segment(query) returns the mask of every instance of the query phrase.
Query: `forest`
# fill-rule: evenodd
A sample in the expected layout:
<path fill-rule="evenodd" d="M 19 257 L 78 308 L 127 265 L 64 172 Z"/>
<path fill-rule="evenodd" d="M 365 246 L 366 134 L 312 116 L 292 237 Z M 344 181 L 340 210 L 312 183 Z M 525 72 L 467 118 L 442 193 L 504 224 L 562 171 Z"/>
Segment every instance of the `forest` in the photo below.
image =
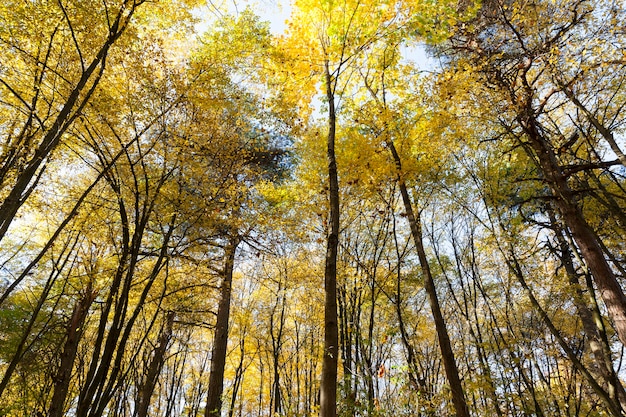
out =
<path fill-rule="evenodd" d="M 237 417 L 528 416 L 547 417 L 626 416 L 626 5 L 620 0 L 297 0 L 256 4 L 194 0 L 1 0 L 0 5 L 0 416 L 15 417 Z M 287 19 L 281 34 L 260 16 Z M 429 65 L 418 62 L 427 53 Z"/>

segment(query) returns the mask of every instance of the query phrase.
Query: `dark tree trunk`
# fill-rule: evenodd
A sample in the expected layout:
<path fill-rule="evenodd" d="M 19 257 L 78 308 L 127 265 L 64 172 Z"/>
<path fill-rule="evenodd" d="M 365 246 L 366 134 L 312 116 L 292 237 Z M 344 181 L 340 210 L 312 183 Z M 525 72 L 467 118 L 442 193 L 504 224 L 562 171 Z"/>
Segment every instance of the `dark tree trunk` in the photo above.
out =
<path fill-rule="evenodd" d="M 114 303 L 124 277 L 124 271 L 126 267 L 131 275 L 133 271 L 127 263 L 131 255 L 132 250 L 131 245 L 130 224 L 125 202 L 119 194 L 119 190 L 114 181 L 108 180 L 111 186 L 118 195 L 119 214 L 122 226 L 121 247 L 117 269 L 109 289 L 109 293 L 100 313 L 100 319 L 96 339 L 93 345 L 90 365 L 84 382 L 79 395 L 76 413 L 77 417 L 86 417 L 99 386 L 104 380 L 104 374 L 110 367 L 115 343 L 119 334 L 118 311 L 120 304 Z M 114 321 L 109 325 L 108 321 L 110 310 L 115 308 Z M 119 299 L 124 299 L 123 293 Z"/>
<path fill-rule="evenodd" d="M 231 296 L 232 282 L 236 249 L 240 242 L 240 238 L 237 236 L 231 238 L 225 248 L 224 259 L 224 267 L 222 273 L 222 281 L 220 289 L 220 299 L 218 309 L 212 352 L 211 370 L 209 380 L 208 394 L 205 412 L 205 417 L 218 417 L 221 415 L 224 373 L 226 360 Z"/>
<path fill-rule="evenodd" d="M 144 283 L 144 287 L 137 300 L 132 314 L 128 314 L 131 290 L 141 248 L 141 239 L 146 229 L 149 216 L 152 210 L 151 203 L 143 206 L 144 214 L 134 222 L 135 229 L 131 239 L 128 215 L 122 198 L 119 197 L 120 213 L 123 227 L 122 248 L 118 267 L 101 314 L 97 337 L 94 343 L 90 366 L 83 386 L 79 395 L 76 411 L 76 417 L 100 417 L 104 412 L 115 391 L 120 388 L 122 382 L 119 378 L 124 372 L 124 358 L 127 344 L 136 321 L 145 304 L 151 289 L 167 260 L 168 244 L 174 229 L 175 215 L 171 219 L 169 229 L 163 239 L 159 254 Z M 112 308 L 113 320 L 108 320 Z"/>
<path fill-rule="evenodd" d="M 407 217 L 409 223 L 421 266 L 425 289 L 429 297 L 430 305 L 441 351 L 444 368 L 451 390 L 453 404 L 457 417 L 470 417 L 456 362 L 445 322 L 423 243 L 420 215 L 414 212 L 411 200 L 404 180 L 402 176 L 402 167 L 401 160 L 392 141 L 386 141 L 393 158 L 397 169 L 397 179 Z"/>
<path fill-rule="evenodd" d="M 336 403 L 337 389 L 338 343 L 337 288 L 336 278 L 337 274 L 337 261 L 339 230 L 339 195 L 338 176 L 335 152 L 336 118 L 333 87 L 334 83 L 328 61 L 325 64 L 325 74 L 326 94 L 328 101 L 328 122 L 327 153 L 329 188 L 329 230 L 327 236 L 327 246 L 325 262 L 325 275 L 324 338 L 324 346 L 320 392 L 320 417 L 336 417 L 337 411 Z"/>
<path fill-rule="evenodd" d="M 67 326 L 65 343 L 61 357 L 61 362 L 55 378 L 52 398 L 48 413 L 48 417 L 60 417 L 64 415 L 64 407 L 68 391 L 71 378 L 71 374 L 76 356 L 78 346 L 82 333 L 83 324 L 88 314 L 89 308 L 95 299 L 96 293 L 92 291 L 91 282 L 84 295 L 75 306 Z"/>
<path fill-rule="evenodd" d="M 285 320 L 285 312 L 286 300 L 281 286 L 279 283 L 279 292 L 282 294 L 274 307 L 270 321 L 270 331 L 272 342 L 273 380 L 272 387 L 272 392 L 273 396 L 270 400 L 271 404 L 270 410 L 272 415 L 281 415 L 281 403 L 282 399 L 280 383 L 280 358 L 283 341 L 283 335 Z M 278 306 L 279 301 L 281 304 L 281 309 L 278 323 L 277 334 L 274 334 L 275 326 L 274 317 L 275 311 Z"/>
<path fill-rule="evenodd" d="M 585 302 L 585 296 L 574 266 L 572 250 L 577 248 L 571 248 L 564 236 L 565 232 L 557 221 L 552 210 L 548 210 L 550 220 L 553 226 L 559 249 L 558 255 L 565 270 L 568 280 L 574 291 L 573 301 L 576 307 L 588 340 L 588 345 L 593 355 L 597 377 L 609 394 L 610 399 L 620 403 L 623 410 L 626 397 L 624 389 L 615 372 L 613 367 L 610 347 L 601 316 L 595 299 L 593 286 L 588 288 L 588 298 L 591 308 Z"/>
<path fill-rule="evenodd" d="M 239 343 L 240 357 L 235 373 L 232 390 L 231 399 L 228 412 L 228 417 L 233 417 L 234 415 L 236 402 L 240 386 L 243 378 L 244 368 L 244 360 L 246 355 L 245 348 L 245 336 L 241 338 Z"/>
<path fill-rule="evenodd" d="M 174 318 L 174 312 L 169 311 L 167 315 L 165 324 L 161 332 L 158 344 L 154 351 L 146 372 L 145 380 L 139 388 L 137 406 L 135 413 L 135 417 L 147 417 L 151 398 L 157 383 L 159 375 L 165 361 L 165 356 L 172 334 L 172 329 Z"/>

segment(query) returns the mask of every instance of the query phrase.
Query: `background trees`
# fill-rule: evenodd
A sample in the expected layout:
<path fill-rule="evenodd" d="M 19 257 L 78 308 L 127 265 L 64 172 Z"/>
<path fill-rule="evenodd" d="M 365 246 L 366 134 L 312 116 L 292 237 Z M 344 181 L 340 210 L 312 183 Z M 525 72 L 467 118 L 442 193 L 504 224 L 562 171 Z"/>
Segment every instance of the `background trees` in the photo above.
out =
<path fill-rule="evenodd" d="M 623 384 L 624 260 L 624 10 L 618 1 L 489 1 L 479 4 L 448 2 L 296 2 L 286 35 L 275 37 L 250 8 L 213 17 L 206 34 L 194 34 L 195 2 L 9 2 L 0 6 L 0 136 L 0 349 L 0 414 L 12 416 L 281 415 L 378 416 L 382 415 L 619 416 L 626 414 L 626 395 Z M 425 40 L 441 65 L 425 74 L 411 60 L 417 39 Z"/>

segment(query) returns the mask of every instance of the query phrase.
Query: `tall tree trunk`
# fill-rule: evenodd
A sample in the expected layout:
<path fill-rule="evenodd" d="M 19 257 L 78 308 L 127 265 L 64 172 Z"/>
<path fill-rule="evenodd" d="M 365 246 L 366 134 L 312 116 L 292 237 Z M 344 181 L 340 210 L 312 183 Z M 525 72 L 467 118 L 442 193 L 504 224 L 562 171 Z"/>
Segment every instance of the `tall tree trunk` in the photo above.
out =
<path fill-rule="evenodd" d="M 325 262 L 325 295 L 324 318 L 324 346 L 320 392 L 320 417 L 335 417 L 337 413 L 336 408 L 337 384 L 338 349 L 337 283 L 336 281 L 339 228 L 339 197 L 338 176 L 335 152 L 336 122 L 335 102 L 333 86 L 334 82 L 330 70 L 328 60 L 325 64 L 325 76 L 326 92 L 328 103 L 328 122 L 327 153 L 329 188 L 329 230 L 327 236 L 327 246 Z"/>
<path fill-rule="evenodd" d="M 412 203 L 402 173 L 402 165 L 400 157 L 392 141 L 388 139 L 386 143 L 391 153 L 397 169 L 397 179 L 407 217 L 420 262 L 423 275 L 425 289 L 429 297 L 430 305 L 441 351 L 444 368 L 451 390 L 453 404 L 457 417 L 470 417 L 454 354 L 441 308 L 423 243 L 423 239 L 419 212 L 414 213 Z"/>
<path fill-rule="evenodd" d="M 598 379 L 604 383 L 602 388 L 606 388 L 612 400 L 620 400 L 622 409 L 626 409 L 624 405 L 626 394 L 613 368 L 610 347 L 603 323 L 595 300 L 593 287 L 588 288 L 590 307 L 584 302 L 585 297 L 575 269 L 572 257 L 576 248 L 570 245 L 564 236 L 564 231 L 551 210 L 548 210 L 560 251 L 558 255 L 565 269 L 569 283 L 574 291 L 573 301 L 576 307 L 588 340 L 588 345 L 593 355 Z M 588 277 L 587 270 L 583 274 Z"/>
<path fill-rule="evenodd" d="M 174 320 L 174 312 L 171 311 L 167 313 L 166 322 L 161 332 L 158 344 L 154 351 L 146 372 L 145 379 L 139 388 L 137 406 L 134 415 L 137 417 L 147 417 L 151 398 L 157 383 L 159 375 L 165 361 L 165 356 L 172 334 L 172 328 Z"/>
<path fill-rule="evenodd" d="M 544 176 L 556 199 L 555 203 L 567 227 L 571 232 L 572 236 L 596 283 L 618 336 L 622 344 L 626 346 L 626 297 L 614 273 L 604 255 L 599 239 L 586 220 L 567 181 L 568 178 L 559 164 L 554 150 L 541 134 L 540 129 L 534 117 L 531 108 L 527 110 L 518 116 L 518 122 L 523 128 L 528 138 L 530 147 Z"/>
<path fill-rule="evenodd" d="M 218 309 L 212 352 L 211 370 L 209 380 L 208 394 L 205 412 L 205 417 L 218 417 L 221 415 L 224 371 L 225 367 L 227 350 L 232 282 L 236 249 L 240 242 L 240 238 L 237 236 L 231 238 L 225 248 L 224 259 L 224 268 L 222 272 L 222 281 L 220 289 L 220 299 Z"/>
<path fill-rule="evenodd" d="M 163 239 L 159 254 L 148 276 L 144 282 L 144 287 L 136 300 L 134 309 L 130 315 L 127 314 L 129 305 L 132 283 L 134 275 L 131 271 L 136 271 L 137 263 L 139 258 L 140 240 L 142 233 L 133 235 L 133 252 L 120 295 L 119 301 L 116 305 L 113 323 L 119 323 L 115 327 L 115 332 L 111 330 L 106 342 L 103 357 L 110 366 L 106 367 L 101 363 L 94 379 L 92 388 L 95 388 L 90 400 L 83 404 L 83 412 L 90 417 L 101 417 L 104 413 L 115 392 L 123 386 L 124 363 L 126 348 L 135 324 L 144 308 L 151 289 L 167 261 L 168 243 L 174 229 L 176 214 L 174 214 L 169 225 L 169 229 Z M 146 214 L 138 229 L 145 230 L 148 217 Z M 141 348 L 142 343 L 136 348 Z"/>
<path fill-rule="evenodd" d="M 76 356 L 78 346 L 82 333 L 83 324 L 88 314 L 89 308 L 95 299 L 96 293 L 92 290 L 92 286 L 90 282 L 82 298 L 76 303 L 69 321 L 67 325 L 65 344 L 61 356 L 61 362 L 55 378 L 53 394 L 48 413 L 48 417 L 60 417 L 64 415 L 64 407 L 68 391 L 71 378 L 71 374 Z"/>
<path fill-rule="evenodd" d="M 284 290 L 282 289 L 282 280 L 279 284 L 278 291 L 280 295 L 273 308 L 272 314 L 270 318 L 270 334 L 272 342 L 273 381 L 272 386 L 272 396 L 270 399 L 270 415 L 281 415 L 281 403 L 282 399 L 280 383 L 280 357 L 282 349 L 283 340 L 283 334 L 285 322 L 285 311 L 286 303 Z M 281 303 L 277 332 L 277 334 L 274 334 L 275 326 L 274 316 L 279 302 Z"/>
<path fill-rule="evenodd" d="M 243 378 L 244 368 L 244 360 L 246 356 L 245 347 L 245 335 L 243 335 L 239 342 L 240 357 L 235 373 L 232 390 L 231 399 L 228 412 L 228 417 L 233 417 L 234 415 L 237 398 L 240 386 Z"/>

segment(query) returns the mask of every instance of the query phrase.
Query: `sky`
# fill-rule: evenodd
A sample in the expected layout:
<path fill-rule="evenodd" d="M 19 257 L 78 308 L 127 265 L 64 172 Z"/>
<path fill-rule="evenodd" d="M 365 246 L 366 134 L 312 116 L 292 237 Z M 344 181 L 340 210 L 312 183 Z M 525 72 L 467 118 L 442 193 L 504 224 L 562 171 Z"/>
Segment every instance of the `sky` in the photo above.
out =
<path fill-rule="evenodd" d="M 221 13 L 220 10 L 227 10 L 234 15 L 248 7 L 251 7 L 260 18 L 270 23 L 271 32 L 277 35 L 283 34 L 287 27 L 286 22 L 289 18 L 291 10 L 291 0 L 208 0 L 207 5 L 200 9 L 199 14 L 202 21 L 196 27 L 199 33 L 203 33 L 209 26 L 211 20 Z M 436 60 L 428 56 L 423 47 L 419 45 L 404 49 L 405 58 L 415 63 L 421 70 L 428 71 L 438 67 Z"/>
<path fill-rule="evenodd" d="M 279 35 L 285 32 L 286 26 L 286 21 L 289 17 L 290 11 L 290 1 L 272 0 L 207 0 L 207 5 L 198 8 L 197 14 L 201 21 L 196 26 L 197 33 L 202 33 L 208 29 L 210 22 L 226 10 L 228 13 L 235 14 L 242 11 L 247 7 L 251 7 L 258 16 L 263 20 L 269 22 L 272 33 Z"/>

